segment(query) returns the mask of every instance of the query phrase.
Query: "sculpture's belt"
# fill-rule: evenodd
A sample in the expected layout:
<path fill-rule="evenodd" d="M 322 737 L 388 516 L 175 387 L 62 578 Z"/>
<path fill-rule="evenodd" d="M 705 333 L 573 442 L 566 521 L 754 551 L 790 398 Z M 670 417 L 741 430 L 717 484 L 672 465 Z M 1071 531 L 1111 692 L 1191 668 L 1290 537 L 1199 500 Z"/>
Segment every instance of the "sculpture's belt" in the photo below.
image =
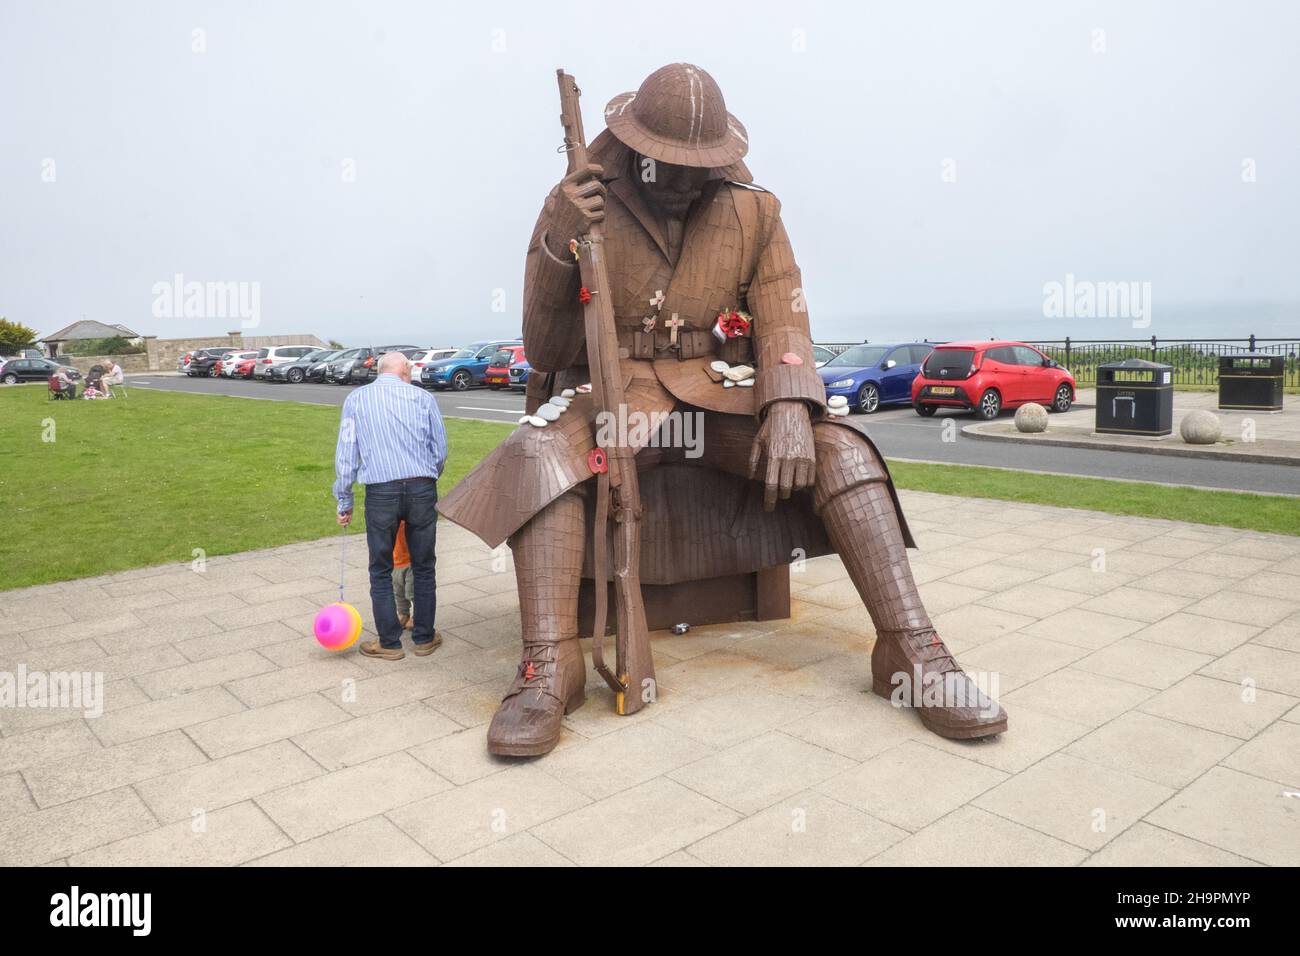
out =
<path fill-rule="evenodd" d="M 618 329 L 620 352 L 626 351 L 627 357 L 645 360 L 672 358 L 683 360 L 717 354 L 717 341 L 710 332 L 701 330 L 678 330 L 675 344 L 669 331 L 657 330 L 650 332 L 626 329 Z"/>

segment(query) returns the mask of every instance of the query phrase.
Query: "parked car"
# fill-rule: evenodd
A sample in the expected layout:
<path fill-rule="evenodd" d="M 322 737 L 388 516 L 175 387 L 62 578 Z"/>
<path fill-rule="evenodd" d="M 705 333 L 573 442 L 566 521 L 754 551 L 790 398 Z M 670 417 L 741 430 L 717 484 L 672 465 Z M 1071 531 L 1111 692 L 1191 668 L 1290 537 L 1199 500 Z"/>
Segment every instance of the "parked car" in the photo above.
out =
<path fill-rule="evenodd" d="M 920 343 L 866 344 L 849 347 L 817 370 L 825 385 L 827 396 L 844 396 L 853 410 L 866 414 L 873 414 L 883 405 L 912 402 L 911 383 L 933 346 Z"/>
<path fill-rule="evenodd" d="M 509 367 L 509 384 L 512 389 L 525 389 L 526 387 L 531 367 L 525 356 L 521 355 L 519 361 Z"/>
<path fill-rule="evenodd" d="M 1029 402 L 1039 403 L 1056 412 L 1068 411 L 1074 400 L 1076 383 L 1069 371 L 1031 346 L 1018 342 L 995 341 L 949 343 L 935 347 L 912 383 L 912 403 L 919 415 L 931 416 L 941 407 L 972 409 L 978 418 L 995 419 L 1003 409 L 1012 409 Z"/>
<path fill-rule="evenodd" d="M 242 377 L 248 377 L 237 372 L 237 370 L 244 361 L 256 359 L 260 351 L 256 349 L 246 350 L 229 351 L 222 356 L 218 363 L 215 373 L 220 376 L 229 378 Z"/>
<path fill-rule="evenodd" d="M 297 384 L 307 381 L 320 381 L 323 377 L 325 365 L 332 357 L 342 354 L 343 350 L 323 349 L 315 349 L 293 361 L 269 366 L 265 376 L 266 381 Z"/>
<path fill-rule="evenodd" d="M 498 349 L 489 360 L 489 364 L 484 373 L 484 382 L 491 390 L 506 387 L 510 384 L 509 369 L 516 363 L 524 359 L 524 349 L 522 345 L 514 345 Z"/>
<path fill-rule="evenodd" d="M 216 374 L 215 369 L 216 365 L 224 356 L 236 351 L 227 346 L 223 348 L 202 348 L 194 351 L 186 368 L 186 374 L 195 377 L 204 377 Z"/>
<path fill-rule="evenodd" d="M 270 369 L 278 365 L 287 365 L 302 358 L 311 352 L 318 351 L 310 346 L 296 345 L 266 347 L 258 350 L 253 374 L 255 378 L 267 378 Z"/>
<path fill-rule="evenodd" d="M 416 350 L 414 354 L 409 355 L 413 364 L 413 380 L 419 381 L 423 368 L 428 364 L 454 355 L 458 350 L 454 348 L 440 348 L 438 349 L 426 349 Z"/>
<path fill-rule="evenodd" d="M 388 345 L 386 346 L 350 349 L 345 351 L 329 362 L 325 379 L 335 384 L 363 384 L 377 377 L 376 365 L 380 356 L 387 352 L 394 351 L 405 352 L 409 350 L 418 350 L 419 347 L 407 345 Z"/>
<path fill-rule="evenodd" d="M 482 341 L 473 343 L 447 358 L 426 364 L 421 373 L 421 384 L 436 389 L 450 388 L 459 392 L 484 383 L 487 368 L 494 354 L 504 347 L 522 345 L 521 340 L 515 339 Z"/>
<path fill-rule="evenodd" d="M 43 358 L 30 358 L 18 357 L 5 360 L 0 366 L 0 381 L 9 385 L 33 381 L 45 381 L 62 367 L 70 380 L 79 381 L 82 376 L 76 368 Z"/>
<path fill-rule="evenodd" d="M 812 350 L 814 358 L 815 368 L 820 369 L 835 357 L 836 353 L 826 347 L 814 344 Z"/>
<path fill-rule="evenodd" d="M 352 367 L 353 362 L 362 357 L 367 350 L 356 348 L 340 351 L 327 362 L 323 377 L 323 381 L 335 384 L 345 384 Z"/>

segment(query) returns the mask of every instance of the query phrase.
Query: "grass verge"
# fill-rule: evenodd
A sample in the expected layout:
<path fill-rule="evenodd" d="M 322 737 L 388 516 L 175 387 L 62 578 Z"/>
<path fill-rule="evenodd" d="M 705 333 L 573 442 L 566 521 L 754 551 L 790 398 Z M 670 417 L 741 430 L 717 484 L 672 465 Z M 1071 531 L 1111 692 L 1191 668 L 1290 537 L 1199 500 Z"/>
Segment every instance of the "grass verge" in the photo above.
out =
<path fill-rule="evenodd" d="M 43 385 L 0 387 L 0 518 L 0 590 L 104 574 L 138 567 L 192 560 L 200 547 L 206 555 L 219 555 L 320 538 L 335 532 L 332 461 L 339 409 L 313 405 L 133 389 L 126 400 L 50 403 Z M 963 466 L 891 462 L 899 488 L 1025 502 L 1300 535 L 1300 499 Z M 439 489 L 444 494 L 515 427 L 499 423 L 446 419 L 451 455 Z M 360 488 L 357 515 L 362 516 Z"/>
<path fill-rule="evenodd" d="M 920 491 L 1049 505 L 1150 518 L 1157 518 L 1300 536 L 1300 498 L 1200 489 L 1097 478 L 1043 474 L 994 468 L 890 461 L 890 468 L 898 487 Z"/>
<path fill-rule="evenodd" d="M 331 489 L 339 409 L 312 405 L 132 389 L 126 400 L 50 402 L 44 384 L 0 387 L 0 518 L 0 590 L 97 575 L 138 567 L 192 560 L 198 547 L 211 556 L 319 538 L 336 530 Z M 514 427 L 461 419 L 446 419 L 451 455 L 439 487 L 444 494 Z M 358 520 L 362 515 L 363 490 L 358 486 Z"/>

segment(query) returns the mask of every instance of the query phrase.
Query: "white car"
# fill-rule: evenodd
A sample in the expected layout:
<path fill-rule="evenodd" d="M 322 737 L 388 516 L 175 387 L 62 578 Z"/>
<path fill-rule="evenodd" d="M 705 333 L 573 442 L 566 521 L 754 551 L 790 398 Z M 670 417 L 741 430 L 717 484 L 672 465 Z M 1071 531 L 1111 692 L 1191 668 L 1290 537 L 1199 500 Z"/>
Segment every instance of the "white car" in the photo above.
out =
<path fill-rule="evenodd" d="M 256 358 L 259 350 L 237 350 L 223 354 L 221 358 L 221 369 L 220 376 L 225 377 L 234 377 L 235 369 L 242 360 Z"/>
<path fill-rule="evenodd" d="M 413 361 L 413 377 L 418 379 L 422 368 L 428 363 L 450 357 L 456 353 L 457 349 L 453 348 L 441 348 L 421 350 L 413 353 L 408 353 L 408 357 Z"/>
<path fill-rule="evenodd" d="M 316 350 L 313 346 L 277 346 L 264 348 L 257 351 L 253 374 L 255 378 L 265 378 L 272 366 L 289 364 Z"/>

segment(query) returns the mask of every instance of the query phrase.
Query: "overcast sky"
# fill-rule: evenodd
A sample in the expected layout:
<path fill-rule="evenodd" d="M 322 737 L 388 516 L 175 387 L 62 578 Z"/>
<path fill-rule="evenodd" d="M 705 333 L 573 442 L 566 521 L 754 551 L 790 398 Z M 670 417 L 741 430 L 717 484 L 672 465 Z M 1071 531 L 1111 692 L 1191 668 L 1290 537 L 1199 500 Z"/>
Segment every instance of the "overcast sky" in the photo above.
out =
<path fill-rule="evenodd" d="M 355 344 L 450 344 L 517 332 L 524 249 L 542 197 L 563 172 L 554 68 L 562 65 L 579 79 L 589 138 L 603 127 L 603 104 L 665 63 L 683 59 L 711 71 L 750 137 L 754 179 L 779 195 L 802 269 L 815 338 L 853 341 L 898 327 L 897 315 L 971 311 L 1036 320 L 1043 334 L 1123 338 L 1122 319 L 1043 319 L 1044 283 L 1063 280 L 1151 282 L 1153 333 L 1179 335 L 1183 304 L 1208 303 L 1227 318 L 1268 303 L 1299 333 L 1300 111 L 1300 5 L 1293 2 L 699 3 L 134 2 L 0 2 L 0 314 L 48 333 L 83 316 L 167 337 L 240 329 L 238 316 L 154 315 L 160 281 L 258 283 L 261 334 L 309 332 Z"/>

